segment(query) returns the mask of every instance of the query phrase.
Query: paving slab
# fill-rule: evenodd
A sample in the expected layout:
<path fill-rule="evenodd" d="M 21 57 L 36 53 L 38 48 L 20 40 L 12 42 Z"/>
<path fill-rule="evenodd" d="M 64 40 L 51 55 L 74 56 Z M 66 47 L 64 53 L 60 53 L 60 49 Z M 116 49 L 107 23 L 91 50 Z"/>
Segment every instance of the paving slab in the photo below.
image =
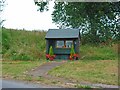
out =
<path fill-rule="evenodd" d="M 37 77 L 39 76 L 43 76 L 47 75 L 47 72 L 52 69 L 56 67 L 61 65 L 62 64 L 66 62 L 64 61 L 60 62 L 56 62 L 52 61 L 54 62 L 48 62 L 40 66 L 33 70 L 28 72 L 29 75 Z"/>

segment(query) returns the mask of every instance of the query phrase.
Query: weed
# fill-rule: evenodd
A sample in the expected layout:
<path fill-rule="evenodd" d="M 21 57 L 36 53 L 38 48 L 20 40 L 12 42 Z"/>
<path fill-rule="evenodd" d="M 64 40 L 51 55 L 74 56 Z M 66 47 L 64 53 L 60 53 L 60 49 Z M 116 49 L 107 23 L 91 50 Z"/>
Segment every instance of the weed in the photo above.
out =
<path fill-rule="evenodd" d="M 25 80 L 30 81 L 32 81 L 32 76 L 29 76 L 29 75 L 25 77 Z"/>
<path fill-rule="evenodd" d="M 77 88 L 81 88 L 86 89 L 91 89 L 93 87 L 86 85 L 82 85 L 78 84 L 74 86 Z"/>

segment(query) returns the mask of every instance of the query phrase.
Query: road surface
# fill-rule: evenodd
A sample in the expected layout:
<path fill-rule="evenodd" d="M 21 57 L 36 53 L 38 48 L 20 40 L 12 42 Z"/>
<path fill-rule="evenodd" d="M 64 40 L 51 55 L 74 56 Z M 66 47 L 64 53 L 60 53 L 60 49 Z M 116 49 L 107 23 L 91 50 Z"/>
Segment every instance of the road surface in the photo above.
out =
<path fill-rule="evenodd" d="M 2 88 L 58 88 L 60 87 L 48 86 L 47 86 L 39 84 L 28 83 L 23 81 L 19 81 L 9 80 L 0 80 L 1 84 L 2 83 L 1 87 L 2 85 Z"/>

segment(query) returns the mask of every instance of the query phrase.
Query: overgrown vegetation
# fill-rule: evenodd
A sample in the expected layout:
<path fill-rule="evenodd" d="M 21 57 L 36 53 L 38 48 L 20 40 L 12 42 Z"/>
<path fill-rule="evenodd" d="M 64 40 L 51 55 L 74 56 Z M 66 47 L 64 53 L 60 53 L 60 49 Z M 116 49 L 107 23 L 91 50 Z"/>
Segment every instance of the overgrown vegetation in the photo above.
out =
<path fill-rule="evenodd" d="M 98 46 L 100 45 L 96 46 L 86 45 L 82 45 L 80 48 L 80 52 L 81 60 L 117 60 L 118 58 L 118 46 L 119 45 L 115 44 L 112 46 Z"/>
<path fill-rule="evenodd" d="M 12 60 L 36 60 L 45 59 L 45 41 L 44 36 L 45 38 L 46 32 L 44 31 L 31 31 L 19 30 L 7 29 L 3 28 L 2 33 L 2 52 L 1 52 L 3 55 L 3 59 Z"/>
<path fill-rule="evenodd" d="M 17 30 L 7 29 L 3 28 L 2 33 L 2 52 L 0 52 L 1 53 L 3 54 L 3 59 L 6 60 L 6 59 L 9 60 L 41 60 L 39 59 L 45 60 L 45 49 L 46 44 L 45 39 L 46 32 L 44 31 L 33 31 Z M 113 60 L 117 59 L 118 55 L 117 53 L 118 49 L 118 45 L 117 44 L 113 44 L 112 46 L 99 45 L 97 46 L 88 45 L 89 44 L 85 45 L 80 45 L 80 54 L 81 60 Z"/>

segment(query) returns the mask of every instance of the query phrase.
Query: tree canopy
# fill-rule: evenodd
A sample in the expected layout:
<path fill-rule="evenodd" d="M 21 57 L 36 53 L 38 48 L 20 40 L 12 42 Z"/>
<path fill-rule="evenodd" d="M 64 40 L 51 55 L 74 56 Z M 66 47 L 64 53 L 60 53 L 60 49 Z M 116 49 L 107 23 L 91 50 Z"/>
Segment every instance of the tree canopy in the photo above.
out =
<path fill-rule="evenodd" d="M 0 13 L 5 9 L 3 9 L 5 6 L 5 1 L 7 0 L 0 0 Z M 0 28 L 5 20 L 2 20 L 0 16 Z"/>
<path fill-rule="evenodd" d="M 53 14 L 52 12 L 52 18 L 53 22 L 57 24 L 61 28 L 79 28 L 80 30 L 82 43 L 95 43 L 97 44 L 102 42 L 109 43 L 114 39 L 115 40 L 119 40 L 120 36 L 119 32 L 120 26 L 120 2 L 89 2 L 91 3 L 85 2 L 55 2 Z M 44 12 L 44 8 L 42 8 L 43 10 Z M 46 4 L 47 6 L 47 3 Z"/>

